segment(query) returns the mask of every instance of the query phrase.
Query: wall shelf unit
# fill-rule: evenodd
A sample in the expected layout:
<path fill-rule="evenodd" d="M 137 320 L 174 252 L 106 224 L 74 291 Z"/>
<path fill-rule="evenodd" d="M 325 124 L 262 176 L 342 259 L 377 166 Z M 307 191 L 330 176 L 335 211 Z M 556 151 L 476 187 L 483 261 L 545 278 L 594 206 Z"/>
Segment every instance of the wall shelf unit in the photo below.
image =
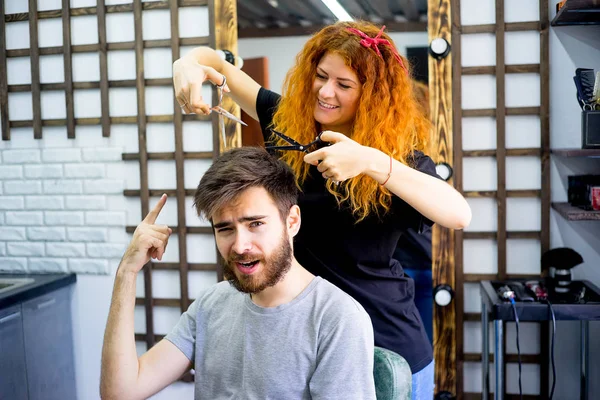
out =
<path fill-rule="evenodd" d="M 600 25 L 600 2 L 596 0 L 568 0 L 565 4 L 558 12 L 555 17 L 551 22 L 551 26 L 583 25 Z"/>
<path fill-rule="evenodd" d="M 551 205 L 553 209 L 557 211 L 562 217 L 569 221 L 589 221 L 593 220 L 600 221 L 600 211 L 586 210 L 573 206 L 568 203 L 564 202 L 553 202 Z"/>

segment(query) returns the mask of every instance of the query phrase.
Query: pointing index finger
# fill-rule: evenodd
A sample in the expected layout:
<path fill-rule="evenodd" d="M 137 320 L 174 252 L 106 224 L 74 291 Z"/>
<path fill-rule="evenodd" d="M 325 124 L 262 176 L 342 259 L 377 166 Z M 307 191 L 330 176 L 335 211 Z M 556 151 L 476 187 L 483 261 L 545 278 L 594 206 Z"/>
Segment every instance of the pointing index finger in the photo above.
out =
<path fill-rule="evenodd" d="M 149 224 L 154 224 L 167 200 L 167 195 L 163 194 L 155 206 L 148 214 L 144 220 L 144 222 L 148 223 Z"/>
<path fill-rule="evenodd" d="M 304 161 L 309 164 L 314 165 L 318 165 L 320 161 L 324 159 L 326 154 L 325 155 L 326 149 L 324 148 L 317 150 L 310 153 L 304 156 Z"/>

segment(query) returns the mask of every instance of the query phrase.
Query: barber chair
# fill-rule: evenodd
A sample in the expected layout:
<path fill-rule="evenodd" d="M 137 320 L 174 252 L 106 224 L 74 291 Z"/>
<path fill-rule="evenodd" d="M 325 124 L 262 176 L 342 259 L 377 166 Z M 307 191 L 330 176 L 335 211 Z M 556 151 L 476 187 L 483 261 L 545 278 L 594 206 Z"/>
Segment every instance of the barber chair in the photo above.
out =
<path fill-rule="evenodd" d="M 412 393 L 412 373 L 409 365 L 405 359 L 396 353 L 392 351 L 375 346 L 374 357 L 374 378 L 377 400 L 410 400 Z"/>

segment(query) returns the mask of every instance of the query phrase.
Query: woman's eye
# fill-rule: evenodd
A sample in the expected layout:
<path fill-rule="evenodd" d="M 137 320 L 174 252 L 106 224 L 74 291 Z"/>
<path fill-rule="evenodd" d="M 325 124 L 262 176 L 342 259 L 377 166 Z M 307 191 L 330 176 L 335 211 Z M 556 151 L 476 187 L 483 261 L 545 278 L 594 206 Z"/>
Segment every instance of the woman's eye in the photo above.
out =
<path fill-rule="evenodd" d="M 349 89 L 350 87 L 351 86 L 345 85 L 340 83 L 339 86 L 344 89 Z"/>
<path fill-rule="evenodd" d="M 318 79 L 326 79 L 325 76 L 322 75 L 318 73 L 316 75 Z"/>

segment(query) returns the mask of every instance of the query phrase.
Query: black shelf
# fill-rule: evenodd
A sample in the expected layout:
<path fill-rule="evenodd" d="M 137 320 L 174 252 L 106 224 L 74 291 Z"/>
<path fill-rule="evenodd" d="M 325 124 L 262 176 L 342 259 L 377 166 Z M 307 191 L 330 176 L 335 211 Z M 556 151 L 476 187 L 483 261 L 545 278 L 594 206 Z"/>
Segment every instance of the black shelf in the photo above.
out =
<path fill-rule="evenodd" d="M 559 156 L 568 157 L 600 157 L 600 149 L 585 149 L 570 148 L 566 149 L 551 149 L 551 153 Z"/>
<path fill-rule="evenodd" d="M 573 206 L 568 203 L 554 203 L 554 201 L 551 205 L 553 209 L 557 211 L 562 216 L 567 220 L 572 221 L 589 221 L 593 220 L 600 221 L 600 211 L 590 211 L 579 208 Z"/>
<path fill-rule="evenodd" d="M 586 25 L 600 25 L 600 0 L 567 0 L 564 6 L 560 9 L 555 17 L 551 22 L 551 26 Z"/>

